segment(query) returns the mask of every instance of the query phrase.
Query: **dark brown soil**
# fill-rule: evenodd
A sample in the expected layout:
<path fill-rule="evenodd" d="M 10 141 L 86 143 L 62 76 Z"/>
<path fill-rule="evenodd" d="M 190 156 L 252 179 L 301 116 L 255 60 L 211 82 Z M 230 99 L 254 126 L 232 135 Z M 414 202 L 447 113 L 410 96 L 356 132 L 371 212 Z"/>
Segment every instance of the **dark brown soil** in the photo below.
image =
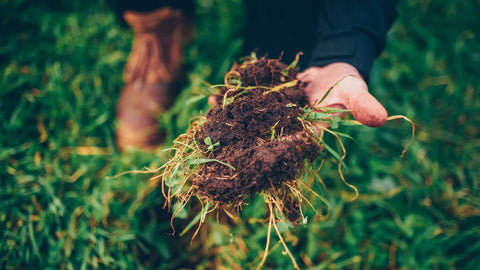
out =
<path fill-rule="evenodd" d="M 243 91 L 246 92 L 237 96 L 233 102 L 222 108 L 223 97 L 219 98 L 219 105 L 212 108 L 207 114 L 207 119 L 196 137 L 202 151 L 208 151 L 208 147 L 203 140 L 209 136 L 213 144 L 219 142 L 219 146 L 215 146 L 208 154 L 208 159 L 215 159 L 233 166 L 236 170 L 217 162 L 210 162 L 202 165 L 198 174 L 193 180 L 193 184 L 198 189 L 198 194 L 212 201 L 226 203 L 236 203 L 241 202 L 252 193 L 268 189 L 280 192 L 285 182 L 295 185 L 294 181 L 303 167 L 305 159 L 310 161 L 318 156 L 317 148 L 312 141 L 303 136 L 301 140 L 291 135 L 301 133 L 304 129 L 301 122 L 296 118 L 304 113 L 302 108 L 308 104 L 307 97 L 299 85 L 285 88 L 277 92 L 263 93 L 273 87 L 296 79 L 297 70 L 293 69 L 287 71 L 287 66 L 276 59 L 261 59 L 239 65 L 235 65 L 227 76 L 226 81 L 232 84 L 236 81 L 231 77 L 241 78 L 241 87 L 250 87 L 247 91 L 243 88 L 234 91 L 227 87 L 221 90 L 223 95 L 227 92 L 229 98 Z M 273 129 L 274 137 L 272 141 Z"/>

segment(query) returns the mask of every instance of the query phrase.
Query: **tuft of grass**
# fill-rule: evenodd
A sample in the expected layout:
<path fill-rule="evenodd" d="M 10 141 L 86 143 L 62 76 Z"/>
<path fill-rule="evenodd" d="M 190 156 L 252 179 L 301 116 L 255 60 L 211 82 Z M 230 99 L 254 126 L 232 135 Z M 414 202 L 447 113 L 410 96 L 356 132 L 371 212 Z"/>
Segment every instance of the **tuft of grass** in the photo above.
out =
<path fill-rule="evenodd" d="M 191 241 L 197 236 L 209 213 L 218 213 L 226 208 L 232 208 L 237 210 L 236 216 L 227 211 L 229 217 L 237 220 L 238 212 L 249 198 L 227 205 L 223 203 L 211 200 L 197 193 L 197 188 L 194 183 L 201 176 L 198 172 L 202 169 L 205 163 L 218 162 L 235 170 L 231 165 L 217 160 L 208 158 L 208 153 L 214 149 L 220 143 L 213 143 L 210 137 L 206 137 L 203 142 L 209 147 L 204 151 L 198 146 L 196 136 L 207 119 L 203 117 L 198 117 L 190 121 L 190 128 L 173 141 L 173 148 L 165 149 L 170 152 L 168 161 L 156 171 L 157 175 L 151 179 L 153 185 L 160 186 L 165 199 L 167 208 L 171 209 L 172 205 L 176 206 L 173 212 L 171 224 L 174 231 L 173 220 L 182 213 L 193 196 L 199 201 L 201 206 L 198 212 L 181 232 L 180 236 L 184 235 L 198 223 L 197 227 L 192 236 Z M 301 224 L 306 225 L 309 218 L 303 214 L 308 206 L 318 215 L 323 216 L 316 210 L 318 203 L 309 201 L 317 198 L 328 208 L 328 204 L 325 199 L 311 188 L 304 181 L 308 179 L 310 175 L 325 186 L 318 173 L 323 163 L 323 159 L 320 167 L 306 166 L 298 178 L 291 182 L 285 182 L 283 186 L 278 188 L 272 187 L 259 192 L 269 210 L 269 218 L 264 222 L 268 224 L 267 242 L 263 256 L 256 269 L 261 269 L 267 258 L 270 244 L 270 234 L 272 225 L 286 253 L 290 257 L 292 265 L 295 269 L 300 269 L 296 260 L 289 249 L 282 235 L 285 230 L 294 226 L 288 218 L 288 212 L 298 210 L 300 211 Z M 350 201 L 357 199 L 359 195 L 358 189 L 353 185 L 347 182 L 342 172 L 342 166 L 347 153 L 341 137 L 352 139 L 349 135 L 333 130 L 338 128 L 342 121 L 336 114 L 349 111 L 335 108 L 321 107 L 315 104 L 302 107 L 303 113 L 296 118 L 303 125 L 304 131 L 294 135 L 286 136 L 276 136 L 275 129 L 278 122 L 271 127 L 271 141 L 278 140 L 290 140 L 301 142 L 312 141 L 321 151 L 320 156 L 326 158 L 330 155 L 337 159 L 339 176 L 345 185 L 356 193 Z M 227 96 L 231 91 L 234 95 L 229 98 L 229 103 L 250 89 L 241 86 L 241 81 L 234 85 L 230 84 L 230 80 L 237 81 L 237 71 L 229 71 L 225 77 L 226 84 L 221 87 L 229 87 L 224 96 L 223 106 L 226 105 Z M 266 88 L 263 95 L 281 91 L 286 88 L 297 86 L 298 80 L 290 80 L 272 88 L 257 86 L 250 88 Z M 342 155 L 335 150 L 324 140 L 324 134 L 333 135 L 341 147 Z M 402 118 L 412 123 L 412 139 L 402 153 L 403 155 L 413 140 L 414 132 L 413 122 L 404 116 L 391 116 L 389 120 Z M 254 53 L 252 57 L 244 58 L 246 62 L 241 62 L 237 65 L 244 67 L 257 61 Z M 330 88 L 320 102 L 324 100 L 343 78 Z M 298 61 L 299 53 L 296 60 L 286 69 L 294 68 Z M 361 125 L 358 121 L 346 120 L 351 125 Z M 282 231 L 278 228 L 277 223 L 282 224 Z M 289 104 L 290 107 L 298 105 Z M 300 190 L 297 185 L 304 188 Z M 308 159 L 303 161 L 308 164 Z M 306 192 L 311 196 L 307 197 Z"/>

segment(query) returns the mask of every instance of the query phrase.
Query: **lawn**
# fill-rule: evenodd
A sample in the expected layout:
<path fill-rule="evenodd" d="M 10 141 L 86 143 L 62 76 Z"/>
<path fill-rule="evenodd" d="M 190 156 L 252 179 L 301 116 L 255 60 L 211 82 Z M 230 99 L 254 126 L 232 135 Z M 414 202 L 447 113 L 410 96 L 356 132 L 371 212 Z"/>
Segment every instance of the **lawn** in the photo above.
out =
<path fill-rule="evenodd" d="M 192 203 L 174 223 L 177 233 L 172 237 L 169 214 L 163 207 L 165 201 L 160 191 L 148 184 L 151 174 L 120 173 L 159 167 L 168 159 L 165 151 L 148 154 L 137 152 L 119 153 L 114 144 L 115 107 L 122 85 L 122 70 L 131 48 L 132 32 L 121 27 L 105 3 L 94 1 L 48 1 L 2 0 L 0 8 L 0 269 L 177 269 L 181 267 L 201 269 L 252 269 L 260 262 L 266 244 L 268 219 L 263 199 L 257 196 L 241 211 L 239 219 L 217 222 L 214 214 L 190 244 L 191 231 L 180 237 L 182 230 L 196 214 L 199 205 Z M 401 0 L 398 4 L 399 18 L 389 33 L 386 51 L 376 61 L 371 74 L 370 89 L 391 114 L 404 114 L 415 122 L 416 136 L 405 157 L 399 157 L 412 132 L 407 122 L 395 120 L 378 129 L 356 126 L 338 128 L 356 139 L 344 141 L 348 151 L 344 173 L 347 180 L 358 188 L 360 195 L 356 201 L 350 201 L 354 193 L 341 182 L 334 157 L 327 161 L 319 172 L 325 186 L 318 183 L 311 187 L 324 197 L 330 208 L 319 202 L 315 205 L 321 215 L 310 215 L 307 225 L 282 228 L 283 235 L 293 255 L 303 269 L 477 269 L 480 262 L 480 84 L 480 2 L 469 0 Z M 207 88 L 204 82 L 220 83 L 235 59 L 241 56 L 243 15 L 243 1 L 198 0 L 196 39 L 187 49 L 185 60 L 189 66 L 188 80 L 174 108 L 159 121 L 168 134 L 165 148 L 188 127 L 189 119 L 205 112 L 209 108 L 205 98 L 196 98 Z M 290 258 L 285 255 L 276 235 L 272 233 L 272 243 L 264 269 L 292 269 Z"/>

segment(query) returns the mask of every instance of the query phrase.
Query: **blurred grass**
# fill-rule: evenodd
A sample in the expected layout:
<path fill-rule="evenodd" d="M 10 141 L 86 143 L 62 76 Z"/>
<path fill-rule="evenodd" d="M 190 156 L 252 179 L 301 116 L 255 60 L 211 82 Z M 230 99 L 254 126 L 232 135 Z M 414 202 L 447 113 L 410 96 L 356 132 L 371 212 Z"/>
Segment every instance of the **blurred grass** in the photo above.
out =
<path fill-rule="evenodd" d="M 166 154 L 118 153 L 114 146 L 113 139 L 115 105 L 122 86 L 122 69 L 129 52 L 132 36 L 129 30 L 120 28 L 105 4 L 92 1 L 38 1 L 33 5 L 21 0 L 3 0 L 0 6 L 0 268 L 79 269 L 175 269 L 181 266 L 208 270 L 216 264 L 229 268 L 251 269 L 260 261 L 266 240 L 265 208 L 261 198 L 256 198 L 241 212 L 242 219 L 229 222 L 230 226 L 216 224 L 213 216 L 211 224 L 202 229 L 200 240 L 188 246 L 189 238 L 171 238 L 168 215 L 162 208 L 164 201 L 159 191 L 148 187 L 148 175 L 126 175 L 112 179 L 115 174 L 144 167 L 155 168 L 165 162 Z M 392 114 L 405 114 L 417 124 L 417 137 L 405 158 L 399 158 L 402 148 L 409 140 L 409 124 L 394 120 L 378 130 L 363 127 L 341 128 L 357 140 L 346 142 L 348 151 L 346 178 L 360 189 L 360 199 L 349 203 L 352 193 L 340 182 L 334 162 L 327 162 L 320 172 L 327 189 L 317 184 L 312 187 L 324 196 L 332 208 L 327 219 L 310 216 L 308 225 L 285 229 L 285 238 L 298 262 L 308 269 L 347 269 L 476 269 L 480 262 L 480 198 L 479 194 L 480 132 L 480 27 L 480 1 L 457 0 L 453 1 L 404 0 L 398 6 L 400 17 L 389 35 L 387 49 L 375 63 L 370 82 L 371 90 Z M 217 84 L 241 50 L 242 1 L 198 0 L 197 23 L 197 38 L 187 51 L 186 60 L 190 66 L 189 81 L 176 105 L 162 121 L 170 140 L 185 130 L 191 117 L 206 111 L 206 100 L 191 100 L 192 93 L 202 92 L 203 80 Z M 290 262 L 273 234 L 271 252 L 265 268 L 291 269 Z"/>

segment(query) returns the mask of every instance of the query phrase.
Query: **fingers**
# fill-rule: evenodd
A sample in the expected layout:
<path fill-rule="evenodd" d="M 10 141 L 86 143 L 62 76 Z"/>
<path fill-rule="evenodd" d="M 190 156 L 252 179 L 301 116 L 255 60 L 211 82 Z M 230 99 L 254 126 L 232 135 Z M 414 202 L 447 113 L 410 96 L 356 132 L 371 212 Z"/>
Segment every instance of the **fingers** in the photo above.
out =
<path fill-rule="evenodd" d="M 350 112 L 356 120 L 367 126 L 374 127 L 379 127 L 385 124 L 388 116 L 386 109 L 380 104 L 380 102 L 368 92 L 368 87 L 364 80 L 357 77 L 350 76 L 345 78 L 337 85 L 340 98 L 342 103 Z"/>
<path fill-rule="evenodd" d="M 302 72 L 298 74 L 297 75 L 297 79 L 302 82 L 307 83 L 311 82 L 312 72 L 308 72 L 307 71 L 303 72 Z"/>
<path fill-rule="evenodd" d="M 209 104 L 213 106 L 217 106 L 218 104 L 217 100 L 218 100 L 219 95 L 211 95 L 210 97 L 209 95 L 208 102 Z"/>
<path fill-rule="evenodd" d="M 304 90 L 308 97 L 311 104 L 321 100 L 331 87 L 334 86 L 326 98 L 317 106 L 321 107 L 327 107 L 346 108 L 350 111 L 354 118 L 363 124 L 372 127 L 379 127 L 386 123 L 388 115 L 386 110 L 368 91 L 368 87 L 364 80 L 355 68 L 349 64 L 341 63 L 334 63 L 321 68 L 317 67 L 311 67 L 304 72 L 297 75 L 297 78 L 302 82 Z"/>
<path fill-rule="evenodd" d="M 217 103 L 216 97 L 214 96 L 209 96 L 208 101 L 209 104 L 213 106 L 219 105 Z"/>
<path fill-rule="evenodd" d="M 356 120 L 367 126 L 374 127 L 378 127 L 382 126 L 386 123 L 388 114 L 386 110 L 370 93 L 366 92 L 362 92 L 360 95 L 356 95 L 345 104 L 347 108 Z"/>

